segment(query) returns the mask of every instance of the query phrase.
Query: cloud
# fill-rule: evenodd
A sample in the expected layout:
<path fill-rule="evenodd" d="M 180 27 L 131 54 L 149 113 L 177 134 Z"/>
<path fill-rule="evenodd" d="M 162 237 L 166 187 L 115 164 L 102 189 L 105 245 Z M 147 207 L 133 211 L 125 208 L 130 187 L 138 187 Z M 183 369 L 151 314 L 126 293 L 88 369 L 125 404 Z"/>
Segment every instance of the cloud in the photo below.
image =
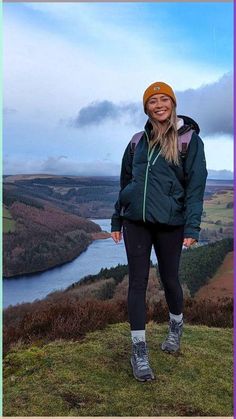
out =
<path fill-rule="evenodd" d="M 225 73 L 218 81 L 214 83 L 204 85 L 196 89 L 189 89 L 182 92 L 176 92 L 178 106 L 177 113 L 190 116 L 198 122 L 203 135 L 208 135 L 222 134 L 233 135 L 233 82 L 231 73 Z M 141 104 L 132 102 L 123 104 L 117 104 L 107 100 L 89 103 L 86 107 L 81 108 L 76 118 L 70 124 L 77 128 L 82 128 L 86 126 L 92 126 L 104 123 L 110 120 L 118 121 L 125 117 L 126 122 L 138 127 L 142 126 L 146 118 L 143 112 Z"/>
<path fill-rule="evenodd" d="M 33 159 L 27 160 L 18 158 L 17 160 L 12 158 L 6 158 L 4 162 L 4 174 L 8 175 L 19 174 L 31 174 L 35 173 L 42 174 L 66 175 L 85 176 L 118 176 L 120 173 L 120 164 L 110 161 L 106 159 L 87 162 L 83 162 L 64 156 L 52 157 L 54 156 L 50 156 L 45 159 L 40 160 L 38 159 Z"/>
<path fill-rule="evenodd" d="M 181 55 L 175 45 L 168 28 L 160 21 L 155 27 L 155 37 L 151 36 L 145 24 L 141 33 L 134 30 L 143 19 L 137 20 L 133 17 L 131 5 L 127 17 L 126 25 L 115 19 L 105 19 L 100 8 L 94 14 L 92 5 L 78 4 L 71 5 L 31 3 L 26 5 L 34 8 L 33 20 L 31 11 L 30 17 L 23 19 L 21 14 L 13 13 L 10 8 L 5 7 L 4 23 L 4 100 L 6 104 L 21 110 L 21 115 L 29 118 L 41 111 L 42 119 L 58 120 L 62 114 L 68 119 L 72 111 L 75 116 L 78 108 L 82 108 L 93 102 L 106 100 L 116 103 L 127 100 L 133 102 L 141 99 L 142 93 L 146 86 L 155 80 L 156 76 L 183 90 L 190 86 L 194 88 L 199 87 L 204 81 L 211 82 L 217 79 L 224 71 L 225 65 L 216 66 L 210 60 L 202 62 L 194 58 L 187 59 Z M 60 26 L 46 20 L 47 10 L 50 17 L 52 13 L 59 14 L 62 20 Z M 37 15 L 35 8 L 45 9 L 45 14 Z M 183 39 L 181 44 L 182 48 L 188 50 Z M 162 38 L 162 42 L 155 41 Z M 74 16 L 72 24 L 70 19 Z"/>
<path fill-rule="evenodd" d="M 225 73 L 216 83 L 207 84 L 197 89 L 189 89 L 183 92 L 177 92 L 178 106 L 179 111 L 196 119 L 199 123 L 201 131 L 204 135 L 225 134 L 233 135 L 233 78 L 232 73 Z"/>
<path fill-rule="evenodd" d="M 79 113 L 76 119 L 72 123 L 75 127 L 80 128 L 85 126 L 101 124 L 105 121 L 110 120 L 118 120 L 123 117 L 127 117 L 131 119 L 135 116 L 139 116 L 140 112 L 139 105 L 134 103 L 124 104 L 114 104 L 113 102 L 106 100 L 103 101 L 93 102 L 87 106 L 82 108 Z"/>

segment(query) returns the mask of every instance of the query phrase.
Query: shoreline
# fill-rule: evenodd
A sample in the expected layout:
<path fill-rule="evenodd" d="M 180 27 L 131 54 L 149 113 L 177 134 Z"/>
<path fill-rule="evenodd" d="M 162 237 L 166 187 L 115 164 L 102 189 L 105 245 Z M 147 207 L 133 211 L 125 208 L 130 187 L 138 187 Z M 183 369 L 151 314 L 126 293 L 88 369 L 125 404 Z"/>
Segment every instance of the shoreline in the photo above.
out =
<path fill-rule="evenodd" d="M 55 264 L 55 265 L 47 267 L 46 269 L 32 271 L 30 272 L 24 272 L 14 275 L 16 274 L 9 276 L 3 276 L 3 280 L 16 280 L 19 278 L 19 280 L 22 276 L 26 276 L 30 278 L 30 276 L 37 274 L 43 273 L 45 272 L 64 265 L 67 263 L 71 262 L 81 255 L 84 251 L 85 252 L 92 243 L 97 240 L 103 240 L 109 238 L 110 238 L 110 233 L 109 233 L 105 231 L 99 231 L 101 232 L 90 233 L 91 239 L 91 241 L 85 249 L 80 252 L 80 253 L 73 257 L 63 261 L 63 262 Z"/>

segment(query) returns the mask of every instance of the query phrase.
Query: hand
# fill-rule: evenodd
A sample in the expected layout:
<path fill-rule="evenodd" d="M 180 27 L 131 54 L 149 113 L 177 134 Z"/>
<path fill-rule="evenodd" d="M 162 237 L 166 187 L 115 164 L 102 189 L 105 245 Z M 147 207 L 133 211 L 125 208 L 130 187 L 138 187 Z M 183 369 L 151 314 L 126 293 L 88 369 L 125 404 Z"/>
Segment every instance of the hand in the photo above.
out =
<path fill-rule="evenodd" d="M 122 237 L 122 233 L 119 231 L 115 231 L 117 232 L 112 232 L 111 235 L 112 238 L 117 244 L 120 240 L 121 242 Z"/>
<path fill-rule="evenodd" d="M 189 247 L 196 243 L 197 241 L 196 239 L 188 238 L 184 238 L 183 245 L 188 248 Z"/>

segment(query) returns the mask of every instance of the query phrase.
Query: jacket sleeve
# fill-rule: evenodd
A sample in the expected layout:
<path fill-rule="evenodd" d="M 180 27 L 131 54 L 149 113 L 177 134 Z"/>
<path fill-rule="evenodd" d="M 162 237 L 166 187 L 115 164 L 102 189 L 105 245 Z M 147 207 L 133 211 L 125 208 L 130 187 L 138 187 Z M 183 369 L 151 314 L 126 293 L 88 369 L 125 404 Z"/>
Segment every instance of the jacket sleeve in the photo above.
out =
<path fill-rule="evenodd" d="M 189 144 L 185 164 L 185 216 L 186 220 L 184 232 L 184 237 L 199 240 L 200 225 L 203 208 L 203 200 L 207 177 L 208 173 L 206 167 L 206 162 L 203 142 L 199 136 L 194 132 Z"/>
<path fill-rule="evenodd" d="M 130 142 L 126 147 L 122 160 L 120 178 L 120 189 L 118 199 L 115 204 L 115 211 L 112 216 L 111 221 L 111 232 L 117 231 L 121 231 L 122 225 L 122 218 L 121 213 L 122 207 L 120 201 L 120 194 L 121 190 L 125 188 L 132 178 L 132 157 L 130 147 Z"/>

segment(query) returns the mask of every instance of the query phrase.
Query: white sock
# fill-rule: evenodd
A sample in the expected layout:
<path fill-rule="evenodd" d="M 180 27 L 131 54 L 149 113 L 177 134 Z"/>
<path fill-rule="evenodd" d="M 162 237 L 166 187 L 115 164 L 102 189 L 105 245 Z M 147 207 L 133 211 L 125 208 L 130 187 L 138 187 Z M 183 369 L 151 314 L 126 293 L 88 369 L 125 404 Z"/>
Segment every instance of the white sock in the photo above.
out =
<path fill-rule="evenodd" d="M 144 341 L 145 343 L 145 330 L 136 330 L 132 331 L 131 329 L 131 334 L 132 342 L 135 343 L 139 341 Z"/>
<path fill-rule="evenodd" d="M 181 323 L 183 319 L 183 313 L 182 313 L 178 315 L 173 314 L 169 312 L 170 320 L 174 320 L 179 323 Z"/>

